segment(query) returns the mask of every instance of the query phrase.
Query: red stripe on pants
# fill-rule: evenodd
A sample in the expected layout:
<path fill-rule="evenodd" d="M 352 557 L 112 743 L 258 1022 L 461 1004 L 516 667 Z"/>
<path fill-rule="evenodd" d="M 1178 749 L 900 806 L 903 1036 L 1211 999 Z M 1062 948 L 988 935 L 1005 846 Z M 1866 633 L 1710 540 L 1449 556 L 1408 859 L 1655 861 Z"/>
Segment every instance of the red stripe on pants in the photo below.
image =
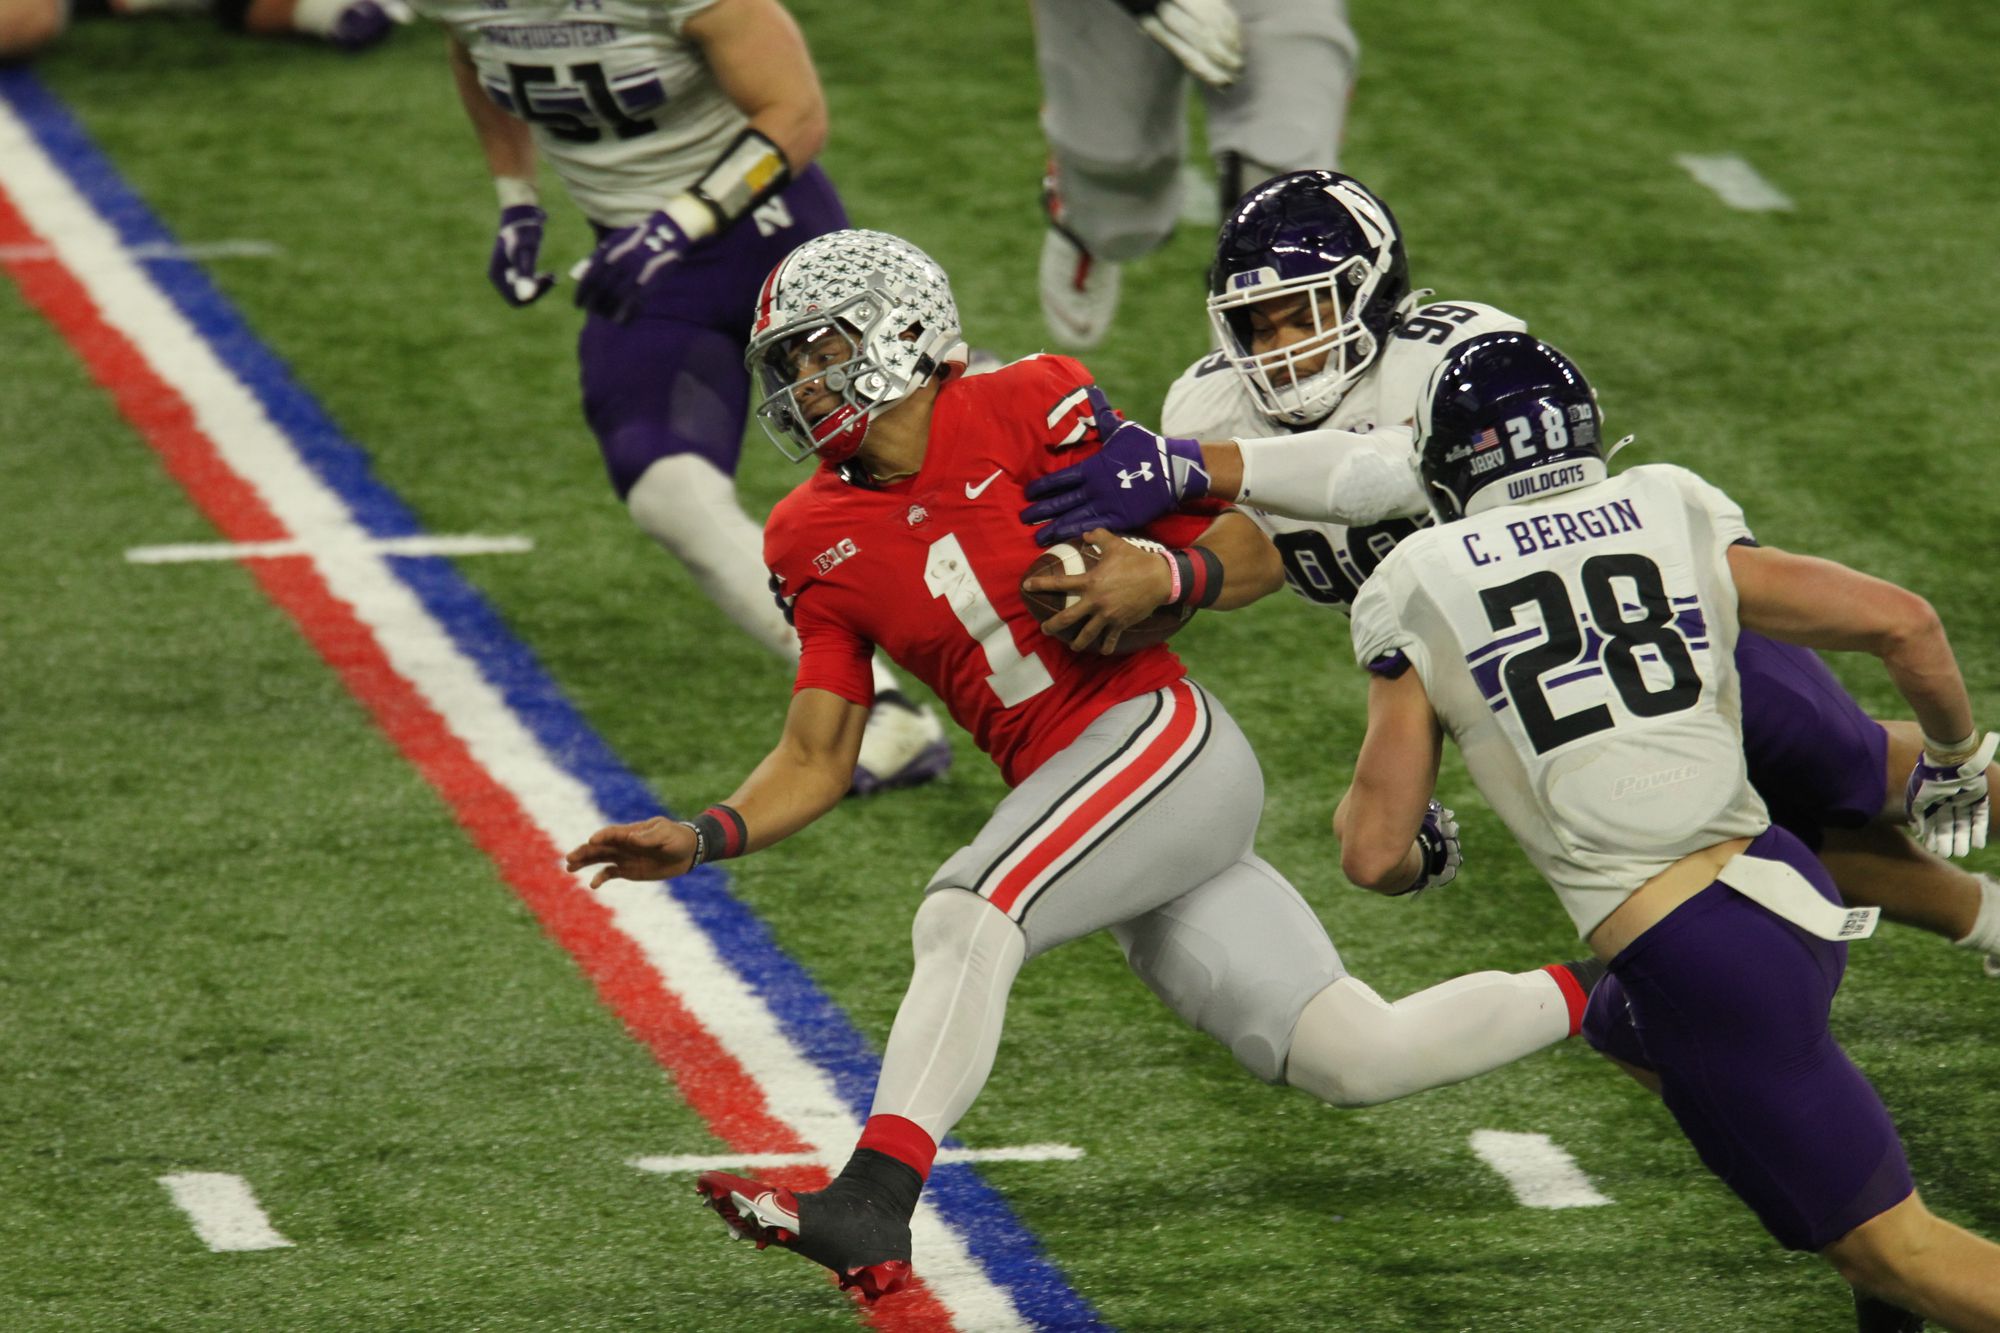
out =
<path fill-rule="evenodd" d="M 1054 861 L 1077 845 L 1105 816 L 1163 768 L 1194 731 L 1197 711 L 1192 686 L 1184 679 L 1168 687 L 1174 712 L 1165 730 L 1150 743 L 1132 763 L 1118 773 L 1073 812 L 1000 881 L 990 895 L 990 902 L 1002 911 L 1008 911 L 1026 889 Z"/>

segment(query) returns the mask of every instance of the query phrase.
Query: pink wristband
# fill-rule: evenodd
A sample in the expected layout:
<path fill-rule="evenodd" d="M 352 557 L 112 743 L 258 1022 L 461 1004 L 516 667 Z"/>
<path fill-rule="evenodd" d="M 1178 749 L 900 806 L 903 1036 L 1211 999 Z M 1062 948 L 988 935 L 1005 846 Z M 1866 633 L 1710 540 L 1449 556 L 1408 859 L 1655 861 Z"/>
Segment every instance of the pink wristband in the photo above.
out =
<path fill-rule="evenodd" d="M 1167 564 L 1170 572 L 1170 594 L 1165 604 L 1170 605 L 1177 605 L 1181 599 L 1183 588 L 1179 562 L 1172 551 L 1163 549 L 1160 553 Z"/>

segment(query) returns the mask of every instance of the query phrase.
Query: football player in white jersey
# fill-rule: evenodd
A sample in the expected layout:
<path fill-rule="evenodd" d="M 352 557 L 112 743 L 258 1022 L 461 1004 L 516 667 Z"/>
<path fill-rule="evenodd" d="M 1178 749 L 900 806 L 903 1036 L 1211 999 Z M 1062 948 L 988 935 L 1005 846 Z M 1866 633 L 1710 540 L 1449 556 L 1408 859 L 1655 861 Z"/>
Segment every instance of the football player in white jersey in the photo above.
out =
<path fill-rule="evenodd" d="M 1386 205 L 1356 180 L 1318 170 L 1271 181 L 1244 200 L 1221 231 L 1208 304 L 1221 350 L 1195 363 L 1172 385 L 1163 412 L 1163 436 L 1150 450 L 1113 451 L 1039 483 L 1027 519 L 1049 520 L 1040 537 L 1046 544 L 1097 527 L 1123 532 L 1189 493 L 1234 498 L 1275 544 L 1284 582 L 1314 605 L 1346 612 L 1366 577 L 1397 542 L 1431 520 L 1408 462 L 1410 434 L 1428 376 L 1453 349 L 1485 333 L 1526 329 L 1515 316 L 1475 302 L 1437 302 L 1411 288 L 1400 230 Z M 1985 955 L 1987 975 L 2000 975 L 2000 882 L 1952 865 L 1903 837 L 1899 783 L 1921 749 L 1915 725 L 1871 720 L 1811 651 L 1748 632 L 1737 641 L 1751 777 L 1775 819 L 1823 857 L 1850 900 L 1882 906 L 1892 920 L 1925 929 Z M 1085 644 L 1149 611 L 1160 575 L 1114 589 L 1107 573 L 1054 628 L 1097 615 L 1076 637 Z M 1275 559 L 1261 572 L 1267 592 L 1281 585 Z M 1258 571 L 1235 572 L 1242 588 Z"/>
<path fill-rule="evenodd" d="M 1901 1143 L 1878 1096 L 1827 1030 L 1849 940 L 1872 934 L 1877 909 L 1848 909 L 1820 861 L 1770 817 L 1747 773 L 1734 645 L 1741 625 L 1802 644 L 1877 655 L 1923 728 L 1924 752 L 1907 780 L 1906 802 L 1920 835 L 1934 851 L 1960 855 L 1986 842 L 1993 735 L 1983 736 L 1938 616 L 1921 597 L 1835 563 L 1758 546 L 1729 497 L 1685 469 L 1652 464 L 1608 478 L 1596 396 L 1568 357 L 1522 333 L 1494 333 L 1463 344 L 1438 365 L 1419 410 L 1418 465 L 1439 523 L 1402 540 L 1373 573 L 1353 605 L 1354 654 L 1372 672 L 1367 733 L 1336 822 L 1344 870 L 1355 883 L 1393 895 L 1424 874 L 1417 834 L 1433 795 L 1442 735 L 1455 740 L 1473 779 L 1611 973 L 1594 994 L 1587 1029 L 1594 1046 L 1647 1075 L 1704 1161 L 1788 1248 L 1822 1253 L 1864 1297 L 1957 1329 L 2000 1330 L 2000 1247 L 1930 1214 L 1914 1191 Z"/>
<path fill-rule="evenodd" d="M 1102 340 L 1116 312 L 1122 265 L 1152 252 L 1169 240 L 1180 214 L 1189 76 L 1193 77 L 1205 102 L 1207 139 L 1225 212 L 1248 187 L 1285 171 L 1335 166 L 1359 54 L 1343 0 L 1035 0 L 1034 9 L 1037 60 L 1044 96 L 1042 122 L 1051 152 L 1043 199 L 1049 220 L 1040 260 L 1039 288 L 1045 320 L 1056 342 L 1070 348 L 1089 348 Z"/>
<path fill-rule="evenodd" d="M 449 29 L 451 70 L 494 179 L 501 213 L 488 278 L 510 306 L 529 305 L 551 290 L 556 278 L 539 270 L 544 224 L 536 183 L 538 161 L 546 160 L 597 232 L 599 246 L 577 269 L 576 303 L 588 311 L 579 342 L 583 406 L 614 489 L 638 525 L 677 558 L 730 620 L 775 654 L 796 661 L 798 640 L 768 591 L 759 526 L 742 511 L 733 484 L 748 409 L 749 377 L 743 359 L 764 276 L 800 242 L 846 226 L 841 201 L 814 160 L 827 134 L 826 108 L 803 34 L 778 0 L 418 0 L 418 9 Z M 854 785 L 858 793 L 927 780 L 947 768 L 951 754 L 936 716 L 906 699 L 892 673 L 877 662 L 876 699 Z"/>

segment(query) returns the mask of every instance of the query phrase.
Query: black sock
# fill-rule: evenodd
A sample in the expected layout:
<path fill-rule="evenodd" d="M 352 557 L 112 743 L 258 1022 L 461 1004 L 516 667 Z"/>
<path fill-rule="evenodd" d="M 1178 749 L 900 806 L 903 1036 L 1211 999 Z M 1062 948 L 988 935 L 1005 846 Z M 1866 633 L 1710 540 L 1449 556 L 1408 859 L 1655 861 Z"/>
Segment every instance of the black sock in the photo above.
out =
<path fill-rule="evenodd" d="M 854 1190 L 870 1203 L 906 1220 L 912 1216 L 924 1182 L 915 1169 L 891 1156 L 873 1149 L 859 1148 L 853 1154 L 829 1189 Z"/>

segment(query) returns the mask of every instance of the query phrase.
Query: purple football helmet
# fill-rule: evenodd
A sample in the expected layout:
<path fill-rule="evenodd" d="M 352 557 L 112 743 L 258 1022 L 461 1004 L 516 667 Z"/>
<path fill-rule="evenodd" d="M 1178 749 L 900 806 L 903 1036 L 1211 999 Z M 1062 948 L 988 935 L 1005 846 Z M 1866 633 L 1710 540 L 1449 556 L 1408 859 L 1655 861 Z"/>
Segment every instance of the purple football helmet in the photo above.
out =
<path fill-rule="evenodd" d="M 1407 260 L 1399 228 L 1387 206 L 1356 180 L 1332 170 L 1313 170 L 1276 177 L 1248 193 L 1222 227 L 1210 276 L 1207 306 L 1221 349 L 1268 417 L 1291 426 L 1312 425 L 1326 418 L 1377 357 L 1410 291 Z M 1253 350 L 1251 310 L 1274 297 L 1307 296 L 1314 333 L 1307 338 L 1260 352 Z"/>
<path fill-rule="evenodd" d="M 1602 419 L 1594 391 L 1573 362 L 1559 350 L 1522 332 L 1498 332 L 1477 336 L 1451 351 L 1433 372 L 1418 413 L 1418 467 L 1434 510 L 1441 521 L 1602 481 L 1608 475 L 1601 445 Z"/>

